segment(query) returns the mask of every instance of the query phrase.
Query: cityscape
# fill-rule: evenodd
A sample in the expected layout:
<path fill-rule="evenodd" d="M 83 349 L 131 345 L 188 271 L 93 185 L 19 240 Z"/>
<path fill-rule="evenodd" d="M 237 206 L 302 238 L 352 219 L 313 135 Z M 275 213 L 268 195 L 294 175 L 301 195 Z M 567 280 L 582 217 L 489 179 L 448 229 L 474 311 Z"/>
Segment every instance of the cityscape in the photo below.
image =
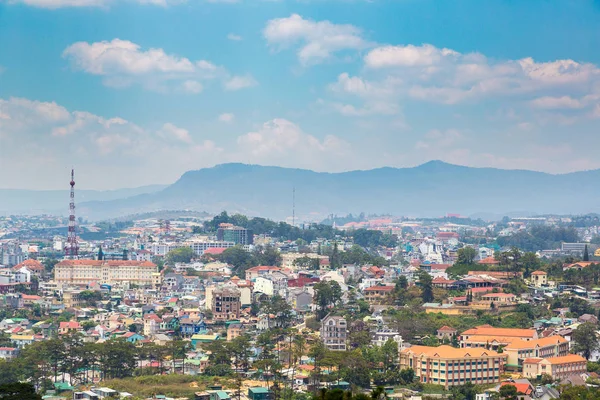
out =
<path fill-rule="evenodd" d="M 600 108 L 600 8 L 597 2 L 458 0 L 0 0 L 0 400 L 600 400 L 600 159 L 597 155 Z"/>

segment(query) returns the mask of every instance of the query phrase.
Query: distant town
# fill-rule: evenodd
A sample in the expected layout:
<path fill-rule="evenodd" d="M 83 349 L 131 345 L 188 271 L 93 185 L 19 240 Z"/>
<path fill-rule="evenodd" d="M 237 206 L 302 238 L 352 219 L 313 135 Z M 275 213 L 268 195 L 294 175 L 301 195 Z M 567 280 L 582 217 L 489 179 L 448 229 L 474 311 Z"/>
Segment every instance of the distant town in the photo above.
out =
<path fill-rule="evenodd" d="M 214 216 L 172 211 L 96 223 L 76 219 L 74 210 L 70 218 L 43 216 L 10 216 L 0 218 L 0 384 L 26 383 L 47 399 L 99 399 L 106 398 L 227 400 L 308 399 L 314 396 L 335 399 L 350 396 L 367 398 L 532 399 L 578 398 L 600 382 L 600 340 L 598 320 L 600 309 L 600 219 L 598 215 L 509 218 L 485 222 L 451 214 L 439 218 L 417 219 L 384 215 L 331 216 L 319 223 L 288 223 L 224 212 Z"/>

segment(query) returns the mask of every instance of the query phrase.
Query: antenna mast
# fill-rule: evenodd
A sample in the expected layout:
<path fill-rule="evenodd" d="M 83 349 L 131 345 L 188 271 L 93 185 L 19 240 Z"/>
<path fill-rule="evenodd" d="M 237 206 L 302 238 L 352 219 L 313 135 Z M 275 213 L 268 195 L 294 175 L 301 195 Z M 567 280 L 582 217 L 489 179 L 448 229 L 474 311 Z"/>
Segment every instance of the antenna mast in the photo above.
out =
<path fill-rule="evenodd" d="M 68 230 L 67 243 L 65 249 L 65 254 L 67 258 L 74 259 L 78 258 L 78 249 L 79 249 L 76 232 L 75 202 L 74 191 L 75 182 L 74 179 L 74 168 L 71 172 L 70 191 L 70 204 L 69 208 L 70 210 L 68 226 Z"/>
<path fill-rule="evenodd" d="M 295 187 L 293 187 L 293 211 L 292 222 L 292 226 L 295 226 Z"/>

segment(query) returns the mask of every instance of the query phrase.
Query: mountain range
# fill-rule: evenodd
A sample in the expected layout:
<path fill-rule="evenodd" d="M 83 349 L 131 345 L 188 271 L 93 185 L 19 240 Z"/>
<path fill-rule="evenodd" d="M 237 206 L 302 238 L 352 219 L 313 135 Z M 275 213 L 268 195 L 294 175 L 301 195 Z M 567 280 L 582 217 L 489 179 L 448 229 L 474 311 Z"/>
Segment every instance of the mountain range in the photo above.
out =
<path fill-rule="evenodd" d="M 278 219 L 290 218 L 295 203 L 295 212 L 299 220 L 316 219 L 328 214 L 369 213 L 415 216 L 440 216 L 449 213 L 468 215 L 545 214 L 576 214 L 600 211 L 600 170 L 594 170 L 555 175 L 541 172 L 458 166 L 438 161 L 433 161 L 411 168 L 380 168 L 371 170 L 336 173 L 315 172 L 308 170 L 232 163 L 186 172 L 174 183 L 165 187 L 158 186 L 109 192 L 77 193 L 78 205 L 78 216 L 95 220 L 163 209 L 205 211 L 215 214 L 223 210 Z M 0 189 L 0 213 L 11 206 L 21 210 L 29 206 L 33 211 L 43 208 L 57 208 L 46 192 L 31 192 L 24 194 Z M 60 195 L 61 210 L 65 208 L 69 196 Z M 17 199 L 21 195 L 31 197 L 26 201 Z"/>

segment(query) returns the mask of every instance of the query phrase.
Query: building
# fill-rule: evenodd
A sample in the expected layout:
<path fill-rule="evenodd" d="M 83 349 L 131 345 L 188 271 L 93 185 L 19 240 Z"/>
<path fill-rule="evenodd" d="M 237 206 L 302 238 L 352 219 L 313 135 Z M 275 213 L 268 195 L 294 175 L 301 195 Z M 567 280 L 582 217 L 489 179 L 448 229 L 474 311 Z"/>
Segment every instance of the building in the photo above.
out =
<path fill-rule="evenodd" d="M 210 249 L 225 249 L 236 246 L 236 243 L 232 241 L 218 241 L 210 240 L 202 238 L 203 239 L 197 239 L 186 243 L 197 255 L 201 256 Z"/>
<path fill-rule="evenodd" d="M 528 341 L 517 339 L 504 347 L 503 352 L 508 355 L 506 366 L 508 368 L 517 369 L 521 370 L 523 361 L 528 358 L 537 358 L 560 357 L 568 355 L 569 351 L 569 342 L 563 337 L 557 335 Z"/>
<path fill-rule="evenodd" d="M 482 325 L 463 332 L 460 337 L 460 344 L 462 348 L 482 347 L 496 349 L 501 346 L 506 346 L 516 339 L 520 339 L 526 341 L 537 339 L 538 337 L 536 330 L 532 329 L 495 328 L 489 325 Z"/>
<path fill-rule="evenodd" d="M 377 285 L 379 286 L 374 286 L 366 288 L 363 292 L 366 300 L 371 304 L 381 304 L 385 303 L 393 292 L 395 288 L 394 286 L 387 286 Z"/>
<path fill-rule="evenodd" d="M 238 319 L 240 315 L 241 304 L 240 299 L 240 294 L 239 290 L 232 288 L 219 288 L 212 291 L 212 306 L 211 311 L 215 320 L 229 320 Z"/>
<path fill-rule="evenodd" d="M 587 361 L 583 356 L 572 354 L 564 356 L 547 358 L 528 358 L 523 361 L 523 375 L 528 378 L 537 378 L 543 375 L 549 375 L 555 380 L 559 380 L 584 373 L 587 371 Z"/>
<path fill-rule="evenodd" d="M 463 385 L 468 382 L 475 384 L 486 384 L 499 382 L 499 378 L 503 371 L 506 355 L 482 348 L 460 349 L 445 345 L 437 347 L 421 346 L 414 346 L 404 349 L 400 353 L 400 369 L 410 368 L 414 370 L 420 382 L 441 385 L 446 387 L 458 385 Z"/>
<path fill-rule="evenodd" d="M 217 240 L 229 242 L 233 242 L 237 245 L 249 245 L 253 244 L 253 234 L 251 230 L 240 227 L 235 226 L 231 224 L 220 224 L 217 230 Z"/>
<path fill-rule="evenodd" d="M 5 360 L 14 358 L 18 355 L 19 349 L 14 347 L 0 347 L 0 359 L 4 359 Z"/>
<path fill-rule="evenodd" d="M 561 246 L 561 251 L 563 252 L 574 253 L 578 253 L 583 254 L 587 245 L 587 243 L 562 243 Z"/>
<path fill-rule="evenodd" d="M 346 351 L 347 347 L 346 343 L 347 335 L 347 324 L 345 318 L 340 316 L 336 316 L 329 314 L 321 322 L 320 336 L 323 343 L 329 350 L 336 351 Z"/>
<path fill-rule="evenodd" d="M 245 279 L 251 281 L 261 276 L 266 276 L 272 274 L 272 273 L 277 271 L 277 272 L 281 271 L 281 269 L 277 267 L 273 266 L 256 266 L 258 267 L 253 267 L 246 270 L 245 273 Z"/>
<path fill-rule="evenodd" d="M 151 286 L 153 283 L 153 274 L 158 272 L 158 268 L 154 263 L 145 261 L 134 261 L 130 260 L 118 261 L 96 260 L 81 259 L 79 260 L 64 260 L 55 265 L 54 272 L 54 281 L 60 284 L 88 285 L 92 283 L 112 285 L 116 285 L 128 283 L 145 286 Z"/>
<path fill-rule="evenodd" d="M 231 341 L 236 338 L 242 335 L 244 331 L 244 326 L 240 323 L 232 323 L 228 326 L 227 331 L 227 341 Z"/>
<path fill-rule="evenodd" d="M 531 283 L 536 287 L 548 286 L 547 273 L 539 270 L 537 271 L 532 272 L 530 279 L 531 279 Z"/>
<path fill-rule="evenodd" d="M 448 326 L 444 325 L 446 326 L 443 326 L 437 330 L 437 335 L 436 335 L 439 340 L 445 340 L 443 339 L 452 340 L 457 334 L 457 330 Z"/>
<path fill-rule="evenodd" d="M 281 254 L 282 261 L 280 266 L 284 269 L 295 270 L 299 269 L 297 265 L 296 266 L 296 261 L 300 259 L 310 259 L 316 261 L 314 262 L 320 261 L 316 264 L 319 265 L 321 260 L 329 260 L 329 257 L 325 255 L 320 255 L 316 253 L 304 253 L 292 252 L 290 253 L 285 253 Z"/>
<path fill-rule="evenodd" d="M 274 393 L 269 390 L 268 388 L 260 387 L 253 387 L 248 389 L 248 399 L 251 400 L 271 400 L 275 399 Z"/>

